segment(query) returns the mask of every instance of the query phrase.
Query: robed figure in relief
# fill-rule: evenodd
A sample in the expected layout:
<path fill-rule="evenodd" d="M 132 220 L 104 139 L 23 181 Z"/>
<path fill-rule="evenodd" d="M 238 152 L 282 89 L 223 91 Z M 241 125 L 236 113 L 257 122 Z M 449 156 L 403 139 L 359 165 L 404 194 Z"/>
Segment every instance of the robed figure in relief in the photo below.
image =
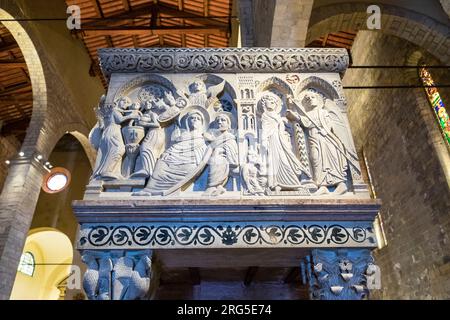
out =
<path fill-rule="evenodd" d="M 304 172 L 304 168 L 293 152 L 292 146 L 289 133 L 286 131 L 287 119 L 280 116 L 282 105 L 282 101 L 278 96 L 272 93 L 266 93 L 261 98 L 259 102 L 260 107 L 263 111 L 261 118 L 261 143 L 263 155 L 265 159 L 265 163 L 267 178 L 267 185 L 270 189 L 278 191 L 283 190 L 293 190 L 301 188 L 301 183 L 299 179 L 300 175 Z"/>

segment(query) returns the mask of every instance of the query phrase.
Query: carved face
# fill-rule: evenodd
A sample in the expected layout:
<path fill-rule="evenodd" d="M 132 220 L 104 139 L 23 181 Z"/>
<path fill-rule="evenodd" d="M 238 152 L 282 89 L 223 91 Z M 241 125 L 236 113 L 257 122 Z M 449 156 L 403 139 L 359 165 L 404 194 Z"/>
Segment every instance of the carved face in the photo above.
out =
<path fill-rule="evenodd" d="M 131 100 L 127 97 L 124 97 L 120 98 L 117 102 L 117 107 L 121 109 L 127 109 L 131 104 Z"/>
<path fill-rule="evenodd" d="M 270 95 L 266 95 L 262 97 L 262 102 L 264 110 L 269 111 L 269 112 L 277 110 L 279 108 L 280 102 L 277 98 L 277 97 Z"/>
<path fill-rule="evenodd" d="M 217 116 L 216 120 L 218 127 L 218 129 L 222 132 L 224 132 L 230 129 L 230 120 L 226 115 L 222 114 L 221 114 Z"/>
<path fill-rule="evenodd" d="M 197 80 L 198 81 L 194 81 L 189 87 L 189 88 L 192 94 L 193 93 L 202 92 L 206 92 L 206 87 L 203 81 Z"/>
<path fill-rule="evenodd" d="M 187 122 L 190 130 L 199 130 L 202 128 L 203 124 L 203 120 L 202 116 L 198 113 L 190 113 L 188 117 Z"/>
<path fill-rule="evenodd" d="M 305 95 L 305 99 L 308 104 L 309 104 L 311 108 L 315 108 L 321 106 L 323 103 L 323 99 L 318 93 L 310 91 Z"/>

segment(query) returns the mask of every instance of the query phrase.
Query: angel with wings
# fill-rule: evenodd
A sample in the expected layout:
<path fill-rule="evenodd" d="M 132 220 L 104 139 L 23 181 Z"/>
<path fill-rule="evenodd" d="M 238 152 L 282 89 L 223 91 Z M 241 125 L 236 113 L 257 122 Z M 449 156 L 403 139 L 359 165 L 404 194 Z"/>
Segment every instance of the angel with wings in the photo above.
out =
<path fill-rule="evenodd" d="M 287 116 L 291 120 L 296 121 L 300 121 L 301 125 L 308 130 L 311 163 L 313 171 L 314 180 L 318 187 L 316 195 L 325 194 L 329 193 L 331 188 L 335 187 L 334 193 L 339 194 L 345 194 L 348 190 L 347 183 L 347 173 L 349 165 L 356 165 L 357 157 L 353 150 L 346 122 L 339 108 L 331 101 L 326 100 L 324 96 L 314 89 L 307 89 L 302 98 L 300 104 L 295 103 L 291 97 L 290 102 L 297 106 L 298 112 L 289 110 Z"/>

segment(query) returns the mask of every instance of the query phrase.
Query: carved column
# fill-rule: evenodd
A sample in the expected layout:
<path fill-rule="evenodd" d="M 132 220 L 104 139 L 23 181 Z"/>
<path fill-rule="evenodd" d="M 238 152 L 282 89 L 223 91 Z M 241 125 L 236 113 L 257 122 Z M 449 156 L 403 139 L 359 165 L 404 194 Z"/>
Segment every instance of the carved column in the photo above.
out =
<path fill-rule="evenodd" d="M 302 263 L 301 268 L 302 268 L 303 282 L 308 282 L 310 290 L 310 298 L 314 300 L 360 300 L 368 297 L 369 293 L 369 288 L 373 288 L 375 278 L 379 278 L 378 267 L 373 264 L 374 260 L 369 249 L 344 249 L 332 250 L 314 249 L 311 253 Z"/>
<path fill-rule="evenodd" d="M 82 260 L 88 267 L 83 280 L 83 287 L 90 301 L 91 300 L 137 300 L 146 298 L 149 291 L 152 271 L 152 250 L 84 250 L 82 253 Z"/>

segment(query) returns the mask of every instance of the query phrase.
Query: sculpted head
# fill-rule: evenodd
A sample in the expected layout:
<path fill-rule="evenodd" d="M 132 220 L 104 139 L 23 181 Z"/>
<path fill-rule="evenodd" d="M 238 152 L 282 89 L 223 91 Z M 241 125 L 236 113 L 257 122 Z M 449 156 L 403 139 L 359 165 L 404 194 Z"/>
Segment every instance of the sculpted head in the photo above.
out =
<path fill-rule="evenodd" d="M 312 109 L 316 108 L 317 107 L 322 107 L 324 104 L 324 99 L 323 95 L 318 92 L 317 90 L 313 89 L 308 89 L 303 99 L 303 103 L 310 107 Z"/>
<path fill-rule="evenodd" d="M 281 108 L 282 103 L 281 98 L 276 95 L 277 94 L 269 93 L 265 93 L 261 98 L 259 102 L 260 106 L 262 110 L 270 112 L 273 111 L 279 111 Z"/>
<path fill-rule="evenodd" d="M 189 89 L 191 93 L 196 93 L 200 92 L 202 93 L 206 93 L 206 86 L 204 82 L 200 80 L 195 80 L 194 82 L 189 85 Z"/>
<path fill-rule="evenodd" d="M 225 113 L 219 113 L 215 119 L 219 130 L 220 132 L 224 132 L 228 131 L 231 127 L 231 121 L 230 116 Z"/>
<path fill-rule="evenodd" d="M 126 96 L 124 96 L 116 100 L 116 107 L 117 107 L 124 110 L 128 108 L 132 105 L 132 102 L 130 98 Z"/>
<path fill-rule="evenodd" d="M 203 129 L 203 120 L 204 122 L 203 115 L 200 113 L 202 112 L 196 111 L 195 110 L 190 112 L 189 112 L 187 116 L 187 127 L 190 131 L 199 130 Z"/>

